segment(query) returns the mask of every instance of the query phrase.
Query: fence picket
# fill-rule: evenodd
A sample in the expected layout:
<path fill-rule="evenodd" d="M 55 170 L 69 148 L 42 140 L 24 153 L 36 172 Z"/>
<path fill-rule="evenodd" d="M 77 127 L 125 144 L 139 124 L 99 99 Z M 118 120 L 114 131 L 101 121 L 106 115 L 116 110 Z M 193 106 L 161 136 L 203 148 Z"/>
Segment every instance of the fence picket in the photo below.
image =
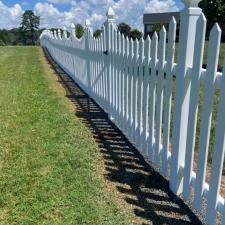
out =
<path fill-rule="evenodd" d="M 217 203 L 219 196 L 219 192 L 220 188 L 221 178 L 223 168 L 225 149 L 225 125 L 224 121 L 225 109 L 225 69 L 224 70 L 223 77 L 221 83 L 221 92 L 219 100 L 219 105 L 218 110 L 217 121 L 215 137 L 215 141 L 213 150 L 211 176 L 209 187 L 209 192 L 207 200 L 208 204 L 207 205 L 206 219 L 209 224 L 215 224 L 216 211 L 217 207 Z M 224 67 L 222 68 L 225 68 L 225 63 L 224 62 Z"/>
<path fill-rule="evenodd" d="M 117 122 L 119 126 L 120 124 L 120 117 L 121 111 L 120 102 L 121 96 L 120 98 L 121 94 L 121 76 L 119 68 L 119 60 L 121 48 L 121 41 L 120 37 L 121 37 L 118 30 L 117 30 L 116 34 L 117 38 L 117 54 L 116 58 L 117 62 L 117 67 L 116 65 L 117 69 L 117 101 L 116 99 L 117 105 Z"/>
<path fill-rule="evenodd" d="M 145 54 L 144 69 L 143 94 L 143 128 L 142 143 L 143 154 L 147 155 L 147 149 L 148 133 L 149 107 L 149 100 L 148 102 L 149 96 L 149 74 L 150 60 L 151 44 L 151 40 L 149 36 L 148 35 L 145 41 Z"/>
<path fill-rule="evenodd" d="M 132 138 L 132 119 L 133 121 L 132 114 L 132 101 L 133 97 L 132 88 L 132 77 L 133 79 L 132 70 L 132 65 L 133 49 L 133 41 L 130 41 L 129 46 L 129 56 L 128 58 L 129 62 L 129 66 L 127 67 L 128 77 L 128 112 L 129 116 L 128 123 L 127 128 L 128 126 L 128 137 L 131 138 Z"/>
<path fill-rule="evenodd" d="M 138 59 L 139 47 L 137 39 L 135 42 L 134 40 L 134 55 L 132 61 L 131 67 L 133 71 L 132 70 L 133 74 L 133 142 L 136 143 L 137 137 L 137 101 L 138 77 L 138 68 L 137 63 Z M 133 42 L 132 38 L 131 41 L 132 42 Z"/>
<path fill-rule="evenodd" d="M 206 20 L 204 15 L 202 14 L 199 19 L 197 23 L 197 33 L 196 38 L 194 58 L 197 59 L 194 61 L 191 79 L 191 93 L 190 100 L 191 104 L 189 114 L 188 123 L 187 142 L 185 162 L 184 175 L 184 189 L 183 194 L 186 199 L 188 199 L 190 194 L 190 188 L 192 175 L 193 165 L 194 154 L 195 142 L 196 127 L 197 123 L 198 105 L 198 99 L 200 84 L 200 80 L 202 65 L 203 57 L 204 43 L 206 28 Z"/>
<path fill-rule="evenodd" d="M 126 62 L 124 70 L 124 116 L 125 114 L 124 119 L 124 131 L 127 135 L 127 127 L 128 111 L 128 73 L 129 57 L 129 40 L 127 36 L 126 38 L 125 50 L 126 54 Z"/>
<path fill-rule="evenodd" d="M 164 110 L 163 118 L 164 120 L 163 131 L 163 135 L 162 166 L 162 172 L 164 176 L 167 176 L 168 172 L 168 158 L 169 154 L 170 136 L 170 129 L 171 111 L 172 91 L 172 86 L 171 88 L 172 82 L 172 78 L 174 59 L 175 46 L 176 32 L 176 22 L 174 17 L 173 16 L 169 24 L 168 42 L 167 51 L 167 57 L 166 74 L 165 89 Z"/>
<path fill-rule="evenodd" d="M 143 102 L 143 78 L 144 68 L 143 64 L 144 60 L 144 41 L 142 37 L 141 40 L 138 42 L 137 38 L 136 40 L 139 44 L 139 51 L 138 56 L 139 54 L 138 63 L 138 77 L 137 98 L 137 139 L 136 143 L 140 150 L 142 150 L 141 140 L 142 132 L 143 127 L 142 129 L 143 124 L 142 119 L 143 119 L 142 115 L 143 109 L 142 110 L 143 105 L 142 100 Z"/>
<path fill-rule="evenodd" d="M 163 93 L 163 87 L 164 75 L 163 71 L 165 62 L 165 57 L 166 37 L 166 31 L 164 27 L 165 26 L 163 26 L 160 32 L 159 49 L 159 65 L 157 81 L 157 97 L 156 104 L 156 122 L 155 149 L 155 157 L 154 157 L 156 165 L 160 166 L 160 160 L 161 142 L 162 122 L 162 113 Z"/>
<path fill-rule="evenodd" d="M 151 49 L 151 64 L 150 71 L 151 69 L 150 76 L 150 99 L 149 97 L 150 102 L 150 106 L 149 118 L 150 116 L 149 123 L 149 139 L 148 148 L 149 152 L 148 155 L 151 161 L 152 160 L 153 160 L 154 149 L 154 145 L 155 125 L 155 87 L 156 66 L 157 61 L 158 45 L 158 36 L 156 32 L 155 32 L 153 36 L 151 44 L 152 44 Z"/>
<path fill-rule="evenodd" d="M 219 24 L 215 24 L 210 34 L 209 47 L 209 52 L 207 64 L 208 66 L 206 74 L 205 89 L 205 94 L 203 104 L 202 114 L 201 127 L 199 146 L 198 155 L 197 167 L 196 182 L 195 190 L 194 205 L 197 210 L 201 210 L 201 204 L 203 195 L 204 187 L 206 172 L 207 160 L 208 152 L 209 140 L 211 125 L 212 110 L 213 104 L 214 84 L 216 79 L 216 75 L 218 62 L 220 42 L 221 35 L 221 31 L 218 25 Z"/>

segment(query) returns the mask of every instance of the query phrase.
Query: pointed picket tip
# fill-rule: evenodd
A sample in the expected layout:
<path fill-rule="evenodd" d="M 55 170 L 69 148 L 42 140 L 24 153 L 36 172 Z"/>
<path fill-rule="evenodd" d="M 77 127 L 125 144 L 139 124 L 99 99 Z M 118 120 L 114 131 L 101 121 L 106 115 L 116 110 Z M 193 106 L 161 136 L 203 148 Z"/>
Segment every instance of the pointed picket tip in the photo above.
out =
<path fill-rule="evenodd" d="M 139 41 L 140 47 L 139 51 L 141 52 L 139 53 L 144 52 L 144 39 L 142 37 Z"/>
<path fill-rule="evenodd" d="M 146 39 L 148 42 L 152 40 L 151 39 L 149 35 L 148 34 Z"/>
<path fill-rule="evenodd" d="M 165 25 L 163 25 L 160 31 L 160 35 L 166 34 L 166 30 L 164 26 Z"/>
<path fill-rule="evenodd" d="M 204 13 L 202 13 L 199 18 L 197 22 L 198 23 L 206 23 L 207 21 L 206 17 L 205 17 Z"/>
<path fill-rule="evenodd" d="M 152 39 L 153 41 L 157 41 L 158 40 L 158 36 L 157 32 L 154 32 Z"/>
<path fill-rule="evenodd" d="M 136 39 L 134 43 L 135 43 L 135 54 L 138 55 L 139 49 L 139 41 Z"/>
<path fill-rule="evenodd" d="M 176 25 L 177 24 L 176 20 L 174 16 L 173 15 L 169 23 L 169 26 Z"/>
<path fill-rule="evenodd" d="M 106 14 L 107 18 L 111 18 L 110 19 L 114 18 L 115 14 L 114 10 L 110 7 L 109 8 Z"/>
<path fill-rule="evenodd" d="M 210 33 L 209 41 L 216 42 L 214 41 L 219 41 L 217 39 L 221 37 L 221 33 L 222 33 L 221 29 L 218 23 L 215 23 L 215 24 L 211 30 Z"/>
<path fill-rule="evenodd" d="M 126 41 L 129 41 L 129 39 L 127 35 L 126 37 Z M 133 42 L 132 38 L 131 41 Z"/>
<path fill-rule="evenodd" d="M 138 41 L 142 44 L 144 44 L 144 40 L 142 36 L 141 39 Z"/>
<path fill-rule="evenodd" d="M 160 37 L 163 39 L 166 35 L 166 30 L 164 26 L 163 25 L 160 31 Z"/>
<path fill-rule="evenodd" d="M 139 42 L 137 38 L 135 40 L 135 44 L 139 44 Z"/>
<path fill-rule="evenodd" d="M 215 24 L 212 29 L 210 33 L 210 34 L 217 33 L 221 33 L 221 29 L 218 23 L 215 23 Z"/>

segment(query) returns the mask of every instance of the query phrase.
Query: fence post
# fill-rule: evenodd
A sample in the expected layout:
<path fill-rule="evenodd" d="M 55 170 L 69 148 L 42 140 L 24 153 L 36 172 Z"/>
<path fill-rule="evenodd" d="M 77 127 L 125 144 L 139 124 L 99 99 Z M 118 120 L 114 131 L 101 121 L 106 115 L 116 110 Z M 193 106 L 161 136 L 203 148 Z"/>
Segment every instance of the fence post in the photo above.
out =
<path fill-rule="evenodd" d="M 112 35 L 111 31 L 112 31 L 111 27 L 114 23 L 115 19 L 114 18 L 115 14 L 112 8 L 110 7 L 106 13 L 107 19 L 105 23 L 106 33 L 106 51 L 105 51 L 107 54 L 106 62 L 107 72 L 107 85 L 108 93 L 107 97 L 108 105 L 108 110 L 107 110 L 109 119 L 112 119 L 112 113 L 110 109 L 111 109 L 112 99 L 112 89 L 111 78 L 112 74 L 111 70 L 112 66 L 112 55 L 109 53 L 111 53 L 112 39 Z"/>
<path fill-rule="evenodd" d="M 87 19 L 85 22 L 86 29 L 85 36 L 85 46 L 86 56 L 87 72 L 87 92 L 90 97 L 91 97 L 92 93 L 91 82 L 90 65 L 90 50 L 89 41 L 91 37 L 91 31 L 92 33 L 91 26 L 91 22 Z"/>
<path fill-rule="evenodd" d="M 190 93 L 190 85 L 185 82 L 185 79 L 187 75 L 188 68 L 193 66 L 193 62 L 194 48 L 196 33 L 196 24 L 198 19 L 202 12 L 201 8 L 198 8 L 198 4 L 201 0 L 183 0 L 185 6 L 184 10 L 180 13 L 180 33 L 179 40 L 178 61 L 178 65 L 176 73 L 176 90 L 175 95 L 174 116 L 173 139 L 173 149 L 171 159 L 171 172 L 170 187 L 175 194 L 180 194 L 183 190 L 183 181 L 182 168 L 184 168 L 185 156 L 187 133 L 188 115 L 189 111 Z"/>

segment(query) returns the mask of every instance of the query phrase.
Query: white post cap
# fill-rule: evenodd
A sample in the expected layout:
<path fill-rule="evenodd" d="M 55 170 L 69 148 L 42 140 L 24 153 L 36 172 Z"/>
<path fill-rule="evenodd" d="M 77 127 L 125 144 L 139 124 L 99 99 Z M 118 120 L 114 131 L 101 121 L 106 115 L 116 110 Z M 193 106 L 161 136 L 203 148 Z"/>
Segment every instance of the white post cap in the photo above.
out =
<path fill-rule="evenodd" d="M 110 7 L 107 12 L 106 15 L 108 20 L 113 20 L 115 16 L 115 14 L 114 10 Z"/>
<path fill-rule="evenodd" d="M 90 27 L 91 25 L 91 23 L 89 19 L 86 19 L 85 23 L 86 27 Z"/>

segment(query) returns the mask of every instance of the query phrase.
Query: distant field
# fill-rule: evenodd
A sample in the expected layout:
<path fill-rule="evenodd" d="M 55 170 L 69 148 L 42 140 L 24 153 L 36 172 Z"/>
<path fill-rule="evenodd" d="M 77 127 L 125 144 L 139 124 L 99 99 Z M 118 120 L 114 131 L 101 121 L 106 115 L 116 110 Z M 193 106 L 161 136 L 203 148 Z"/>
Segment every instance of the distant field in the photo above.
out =
<path fill-rule="evenodd" d="M 124 224 L 129 224 L 127 216 L 110 195 L 104 191 L 101 178 L 97 170 L 100 160 L 99 151 L 89 131 L 74 114 L 71 106 L 64 96 L 64 90 L 60 88 L 48 66 L 44 61 L 41 49 L 37 47 L 0 47 L 0 147 L 0 224 L 10 225 L 17 224 L 61 224 L 65 225 L 74 224 L 80 225 L 85 224 L 107 225 Z"/>
<path fill-rule="evenodd" d="M 219 61 L 219 65 L 222 66 L 223 66 L 224 62 L 225 54 L 225 43 L 221 43 L 220 50 Z M 209 41 L 206 41 L 205 43 L 205 47 L 203 60 L 203 64 L 207 64 L 208 50 Z M 176 44 L 175 55 L 175 61 L 177 61 L 178 51 L 178 44 Z"/>

